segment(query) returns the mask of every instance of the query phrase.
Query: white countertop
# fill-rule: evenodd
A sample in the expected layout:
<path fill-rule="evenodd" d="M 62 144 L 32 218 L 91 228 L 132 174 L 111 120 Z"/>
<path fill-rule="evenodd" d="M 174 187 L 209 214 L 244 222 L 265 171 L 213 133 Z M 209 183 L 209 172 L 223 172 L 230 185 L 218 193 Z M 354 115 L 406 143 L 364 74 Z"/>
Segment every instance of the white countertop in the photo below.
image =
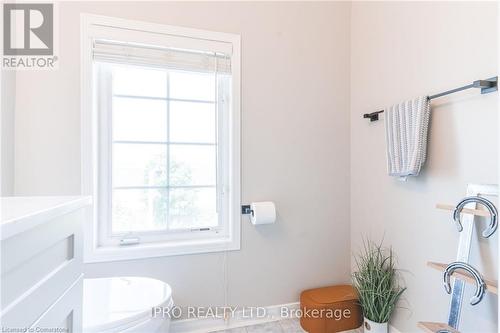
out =
<path fill-rule="evenodd" d="M 91 204 L 91 197 L 87 196 L 36 196 L 32 197 L 0 197 L 1 228 L 0 231 L 0 239 L 5 239 L 32 228 L 46 221 L 65 214 Z"/>

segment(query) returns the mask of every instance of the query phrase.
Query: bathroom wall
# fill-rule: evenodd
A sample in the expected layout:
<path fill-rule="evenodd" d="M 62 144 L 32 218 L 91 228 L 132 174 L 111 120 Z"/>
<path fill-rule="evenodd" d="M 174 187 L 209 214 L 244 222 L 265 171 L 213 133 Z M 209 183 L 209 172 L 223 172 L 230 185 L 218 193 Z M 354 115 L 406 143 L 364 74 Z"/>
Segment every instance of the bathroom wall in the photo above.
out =
<path fill-rule="evenodd" d="M 496 76 L 498 72 L 497 4 L 493 2 L 353 2 L 351 28 L 351 230 L 353 252 L 358 251 L 363 236 L 376 240 L 384 239 L 384 243 L 394 248 L 408 288 L 405 299 L 392 322 L 401 332 L 417 332 L 416 321 L 447 321 L 449 298 L 442 287 L 441 274 L 425 266 L 428 260 L 446 262 L 454 261 L 459 233 L 450 218 L 450 212 L 434 209 L 436 203 L 454 204 L 464 196 L 468 183 L 497 183 L 498 94 L 480 95 L 477 90 L 459 93 L 433 101 L 431 126 L 429 138 L 428 161 L 420 177 L 401 182 L 386 176 L 386 164 L 383 120 L 371 123 L 361 115 L 409 98 L 438 92 L 466 84 L 476 79 Z M 472 308 L 468 303 L 469 290 L 464 300 L 461 332 L 496 332 L 497 297 L 488 294 L 482 303 Z M 497 279 L 497 234 L 488 240 L 478 239 L 476 234 L 474 238 L 472 263 L 490 277 Z M 481 231 L 485 223 L 478 223 Z"/>
<path fill-rule="evenodd" d="M 1 89 L 1 117 L 0 121 L 1 127 L 1 136 L 0 140 L 1 144 L 0 168 L 1 172 L 0 191 L 0 196 L 12 196 L 14 192 L 14 138 L 15 116 L 15 80 L 16 76 L 14 71 L 8 71 L 2 70 L 0 74 L 1 81 L 0 85 Z"/>
<path fill-rule="evenodd" d="M 230 305 L 271 305 L 297 301 L 302 289 L 349 281 L 350 264 L 349 251 L 349 56 L 350 3 L 309 3 L 153 2 L 61 2 L 59 10 L 60 30 L 60 56 L 59 71 L 19 72 L 17 77 L 16 134 L 16 195 L 78 194 L 80 190 L 80 57 L 79 49 L 80 13 L 93 13 L 139 20 L 241 34 L 242 44 L 242 201 L 274 200 L 278 208 L 277 224 L 256 228 L 251 226 L 247 218 L 242 218 L 242 245 L 239 251 L 87 265 L 86 276 L 141 275 L 159 278 L 171 284 L 178 305 L 224 305 L 224 262 L 227 263 L 227 296 Z"/>

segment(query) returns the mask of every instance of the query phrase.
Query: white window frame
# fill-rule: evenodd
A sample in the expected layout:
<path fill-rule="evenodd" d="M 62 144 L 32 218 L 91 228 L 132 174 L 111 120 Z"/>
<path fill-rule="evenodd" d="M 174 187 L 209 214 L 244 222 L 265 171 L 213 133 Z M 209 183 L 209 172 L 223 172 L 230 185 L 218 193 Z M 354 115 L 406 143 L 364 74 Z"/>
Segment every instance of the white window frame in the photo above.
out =
<path fill-rule="evenodd" d="M 81 14 L 81 177 L 82 195 L 92 195 L 94 203 L 85 227 L 84 256 L 85 262 L 98 262 L 135 259 L 176 255 L 235 250 L 240 249 L 241 210 L 240 189 L 240 35 L 157 24 L 89 14 Z M 104 217 L 99 206 L 103 204 L 99 197 L 99 185 L 98 178 L 100 165 L 98 157 L 100 149 L 97 134 L 102 123 L 96 111 L 98 102 L 94 100 L 95 74 L 92 58 L 92 41 L 95 36 L 105 34 L 110 31 L 114 32 L 112 37 L 123 35 L 130 36 L 152 33 L 158 43 L 163 42 L 161 36 L 178 37 L 181 42 L 190 42 L 189 37 L 197 46 L 217 42 L 225 48 L 230 47 L 232 51 L 231 62 L 231 102 L 228 120 L 228 134 L 226 140 L 222 142 L 227 153 L 223 160 L 225 166 L 226 182 L 221 190 L 227 196 L 228 208 L 222 212 L 225 216 L 227 225 L 227 233 L 196 231 L 192 232 L 192 237 L 169 237 L 168 241 L 161 241 L 122 246 L 109 242 L 102 242 L 100 234 Z"/>

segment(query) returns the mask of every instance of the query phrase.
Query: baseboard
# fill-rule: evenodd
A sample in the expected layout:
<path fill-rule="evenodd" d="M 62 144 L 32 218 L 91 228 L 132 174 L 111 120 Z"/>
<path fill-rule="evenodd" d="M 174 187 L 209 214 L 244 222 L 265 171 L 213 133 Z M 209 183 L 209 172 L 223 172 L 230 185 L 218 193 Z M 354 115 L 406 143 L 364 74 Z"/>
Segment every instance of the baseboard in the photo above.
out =
<path fill-rule="evenodd" d="M 400 331 L 393 326 L 391 325 L 389 325 L 389 333 L 401 333 L 401 331 Z"/>
<path fill-rule="evenodd" d="M 281 317 L 281 312 L 284 308 L 289 312 L 299 309 L 299 302 L 293 302 L 295 303 L 290 303 L 265 307 L 259 307 L 259 309 L 264 309 L 267 316 L 255 318 L 248 316 L 248 310 L 244 311 L 242 310 L 234 312 L 236 313 L 226 320 L 219 318 L 195 318 L 189 319 L 173 320 L 170 325 L 172 333 L 205 333 L 235 328 L 280 320 L 285 318 Z"/>
<path fill-rule="evenodd" d="M 300 306 L 299 302 L 290 303 L 259 308 L 265 309 L 266 317 L 262 318 L 256 318 L 250 317 L 243 311 L 236 311 L 234 315 L 226 320 L 219 318 L 197 318 L 174 320 L 171 322 L 170 329 L 170 333 L 206 333 L 253 325 L 285 319 L 281 315 L 281 310 L 286 309 L 287 313 L 291 313 L 301 307 Z M 389 333 L 402 333 L 397 329 L 391 325 L 389 325 Z M 358 331 L 362 332 L 361 327 Z"/>

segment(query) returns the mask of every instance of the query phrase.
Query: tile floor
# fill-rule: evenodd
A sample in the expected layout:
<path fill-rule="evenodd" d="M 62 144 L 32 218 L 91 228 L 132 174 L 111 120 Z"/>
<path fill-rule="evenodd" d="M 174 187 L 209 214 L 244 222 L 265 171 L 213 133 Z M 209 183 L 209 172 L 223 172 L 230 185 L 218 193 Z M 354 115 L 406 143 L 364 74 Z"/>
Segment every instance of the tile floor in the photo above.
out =
<path fill-rule="evenodd" d="M 225 330 L 214 332 L 212 333 L 307 333 L 301 327 L 298 319 L 283 319 L 283 320 L 255 325 Z M 363 333 L 362 329 L 357 329 L 355 330 L 346 331 L 343 333 Z"/>

